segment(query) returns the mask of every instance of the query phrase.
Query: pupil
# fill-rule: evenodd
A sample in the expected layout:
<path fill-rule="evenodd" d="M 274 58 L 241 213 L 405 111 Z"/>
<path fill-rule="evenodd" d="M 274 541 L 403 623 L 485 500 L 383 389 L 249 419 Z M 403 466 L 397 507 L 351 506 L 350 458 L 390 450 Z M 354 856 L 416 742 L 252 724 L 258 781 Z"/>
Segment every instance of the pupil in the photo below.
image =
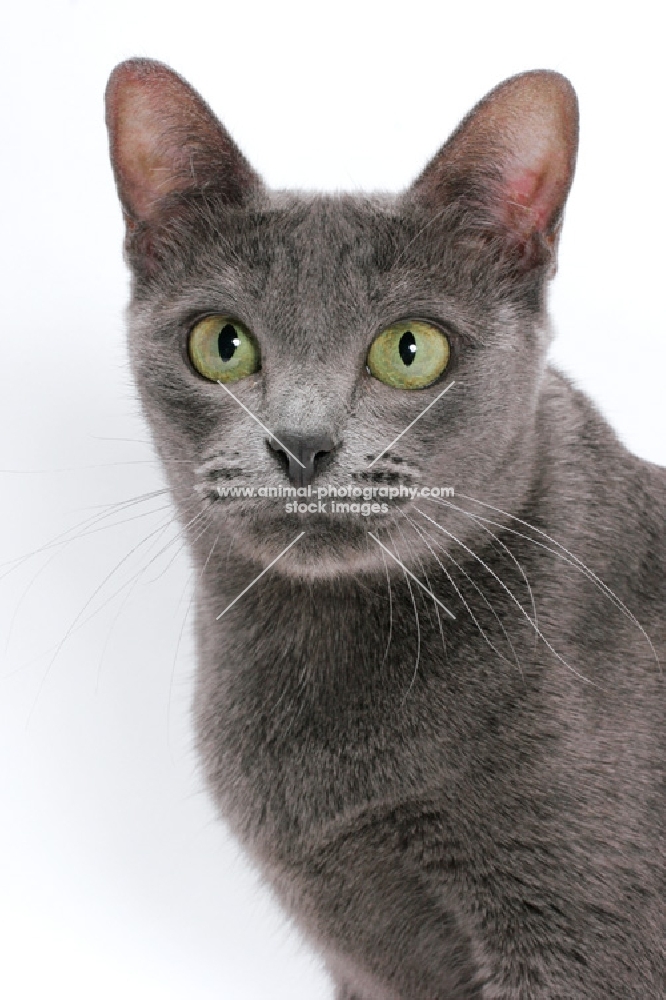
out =
<path fill-rule="evenodd" d="M 231 324 L 226 324 L 221 331 L 218 337 L 218 350 L 222 361 L 227 362 L 231 359 L 240 343 L 235 327 Z"/>
<path fill-rule="evenodd" d="M 415 338 L 411 331 L 406 331 L 399 340 L 399 353 L 402 361 L 407 366 L 411 365 L 414 361 L 417 348 Z"/>

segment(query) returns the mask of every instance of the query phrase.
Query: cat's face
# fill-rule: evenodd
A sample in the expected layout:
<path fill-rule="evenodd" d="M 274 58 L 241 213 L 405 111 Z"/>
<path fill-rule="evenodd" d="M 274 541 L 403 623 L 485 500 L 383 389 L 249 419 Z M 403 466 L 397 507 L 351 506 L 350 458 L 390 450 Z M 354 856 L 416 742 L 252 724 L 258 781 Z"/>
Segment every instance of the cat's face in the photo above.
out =
<path fill-rule="evenodd" d="M 128 224 L 127 254 L 135 276 L 129 339 L 135 378 L 185 524 L 205 509 L 208 537 L 221 533 L 237 554 L 268 564 L 302 531 L 298 546 L 279 560 L 280 572 L 312 577 L 383 568 L 385 556 L 371 535 L 400 536 L 420 497 L 384 497 L 387 489 L 455 488 L 507 509 L 521 500 L 530 478 L 535 401 L 549 338 L 544 301 L 563 203 L 571 180 L 576 140 L 576 104 L 569 86 L 555 74 L 528 74 L 503 84 L 478 107 L 409 190 L 401 196 L 319 196 L 268 192 L 200 99 L 174 74 L 155 63 L 131 62 L 117 69 L 109 88 L 109 117 L 114 165 Z M 225 488 L 281 489 L 309 484 L 308 511 L 286 510 L 289 498 L 220 496 Z M 330 486 L 365 489 L 363 513 L 331 509 L 331 499 L 316 492 Z M 428 537 L 410 531 L 409 560 L 428 556 Z M 449 531 L 469 539 L 473 524 L 449 518 Z M 224 366 L 237 350 L 243 365 L 227 379 Z M 201 529 L 197 519 L 189 528 L 194 542 Z M 424 357 L 424 375 L 409 381 Z"/>

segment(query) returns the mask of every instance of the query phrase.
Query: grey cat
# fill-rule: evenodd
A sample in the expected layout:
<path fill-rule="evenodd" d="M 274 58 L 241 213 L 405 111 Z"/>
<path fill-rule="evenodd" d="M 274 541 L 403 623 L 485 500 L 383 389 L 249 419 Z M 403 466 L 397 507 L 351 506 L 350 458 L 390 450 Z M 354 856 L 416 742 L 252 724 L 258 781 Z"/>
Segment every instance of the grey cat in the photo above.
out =
<path fill-rule="evenodd" d="M 571 85 L 556 72 L 529 72 L 502 83 L 473 110 L 409 189 L 396 197 L 269 192 L 198 94 L 160 63 L 136 59 L 115 68 L 106 95 L 113 167 L 127 226 L 126 253 L 133 277 L 129 338 L 132 369 L 197 571 L 195 596 L 198 679 L 195 712 L 201 760 L 218 808 L 282 903 L 326 960 L 341 1000 L 432 1000 L 665 997 L 666 985 L 664 651 L 665 647 L 665 471 L 630 455 L 590 402 L 545 361 L 550 336 L 545 297 L 577 149 L 577 104 Z M 228 494 L 233 486 L 311 492 L 332 483 L 378 502 L 361 513 L 306 503 Z M 454 497 L 427 492 L 454 486 Z"/>

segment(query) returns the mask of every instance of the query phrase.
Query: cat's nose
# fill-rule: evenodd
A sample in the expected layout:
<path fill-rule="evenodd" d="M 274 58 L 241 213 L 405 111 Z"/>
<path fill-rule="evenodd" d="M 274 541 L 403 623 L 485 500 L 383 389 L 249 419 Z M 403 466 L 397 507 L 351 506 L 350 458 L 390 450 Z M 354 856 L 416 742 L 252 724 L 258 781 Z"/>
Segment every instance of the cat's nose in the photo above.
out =
<path fill-rule="evenodd" d="M 297 487 L 303 487 L 310 484 L 318 471 L 317 467 L 324 456 L 333 450 L 335 444 L 330 434 L 296 435 L 286 432 L 278 431 L 275 436 L 268 439 L 269 446 L 278 453 L 276 457 L 285 465 L 291 483 Z"/>

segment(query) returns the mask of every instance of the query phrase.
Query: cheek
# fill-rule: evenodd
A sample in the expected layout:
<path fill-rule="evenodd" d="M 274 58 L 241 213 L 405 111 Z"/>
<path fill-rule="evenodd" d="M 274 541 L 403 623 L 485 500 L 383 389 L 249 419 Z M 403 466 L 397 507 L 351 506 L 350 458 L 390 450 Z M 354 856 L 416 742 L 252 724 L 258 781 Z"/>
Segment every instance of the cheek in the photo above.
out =
<path fill-rule="evenodd" d="M 437 421 L 424 419 L 421 429 L 417 423 L 407 434 L 416 436 L 410 443 L 425 470 L 443 473 L 461 483 L 465 480 L 482 483 L 497 474 L 523 440 L 525 449 L 529 451 L 529 440 L 533 429 L 542 367 L 540 352 L 535 348 L 507 346 L 503 349 L 475 353 L 473 365 L 461 366 L 454 387 L 441 402 L 441 418 Z"/>

